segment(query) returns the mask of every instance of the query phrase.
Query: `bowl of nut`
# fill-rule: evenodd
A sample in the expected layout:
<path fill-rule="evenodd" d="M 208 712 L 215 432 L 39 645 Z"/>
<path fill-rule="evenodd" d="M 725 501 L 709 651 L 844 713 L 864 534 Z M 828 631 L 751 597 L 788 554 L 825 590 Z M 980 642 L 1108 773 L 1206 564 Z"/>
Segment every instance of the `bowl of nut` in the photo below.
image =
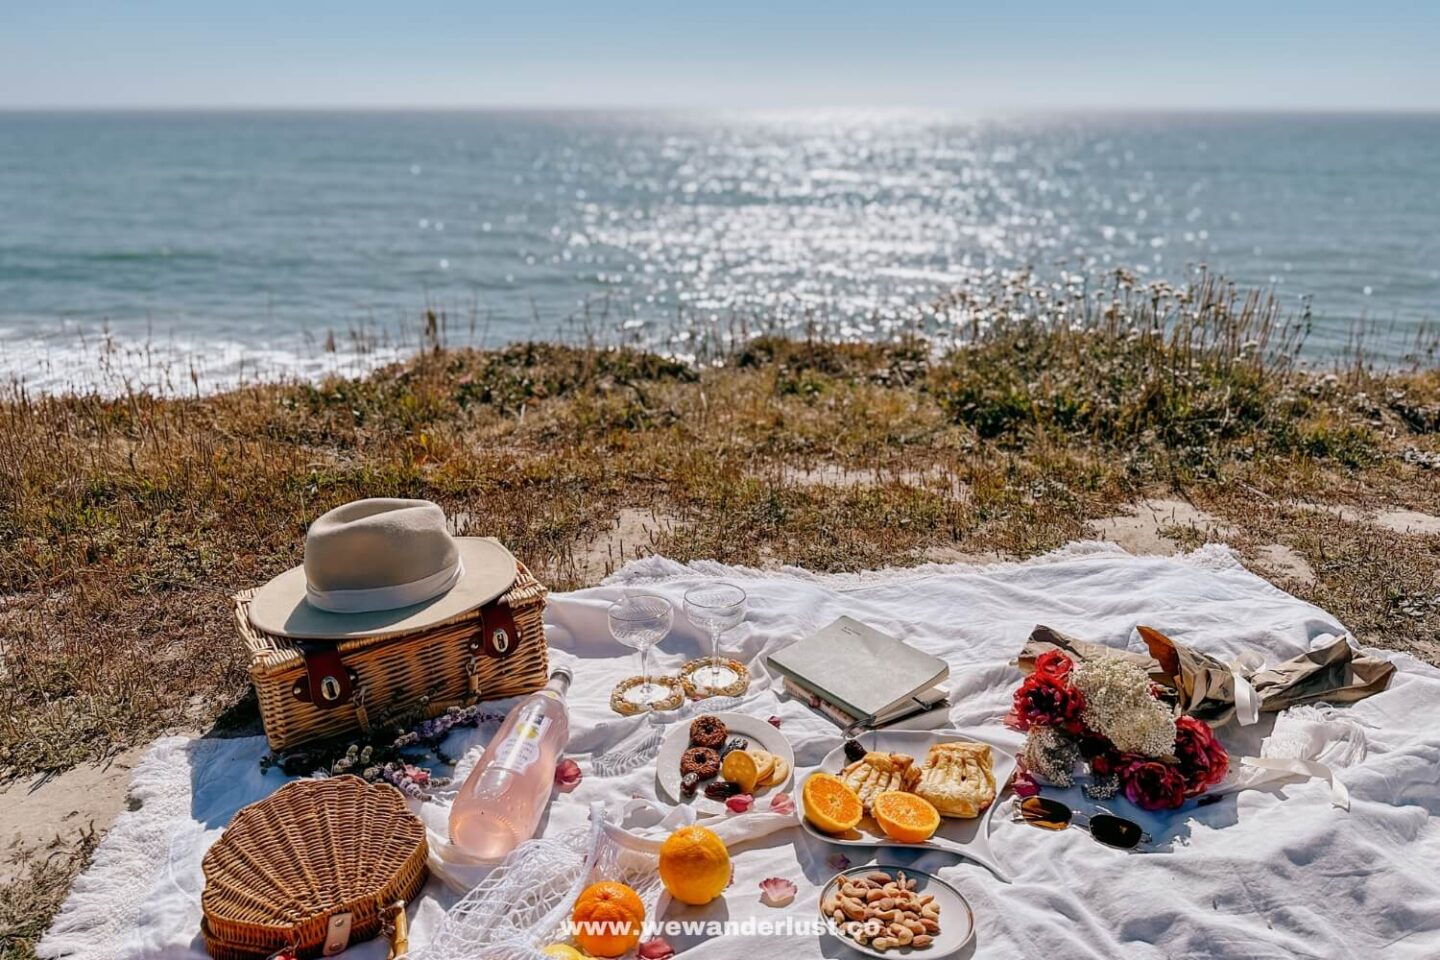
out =
<path fill-rule="evenodd" d="M 821 916 L 841 943 L 861 953 L 875 957 L 915 955 L 937 960 L 963 948 L 974 935 L 974 916 L 968 901 L 953 887 L 937 877 L 922 872 L 872 865 L 848 869 L 832 878 L 822 891 L 819 900 Z"/>

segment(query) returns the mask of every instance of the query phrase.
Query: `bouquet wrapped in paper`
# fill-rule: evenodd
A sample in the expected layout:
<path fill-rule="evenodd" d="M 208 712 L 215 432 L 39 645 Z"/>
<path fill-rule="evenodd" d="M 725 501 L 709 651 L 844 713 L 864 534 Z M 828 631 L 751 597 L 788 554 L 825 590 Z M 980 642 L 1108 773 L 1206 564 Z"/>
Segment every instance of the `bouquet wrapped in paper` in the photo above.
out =
<path fill-rule="evenodd" d="M 1242 724 L 1254 723 L 1260 714 L 1314 701 L 1353 702 L 1385 688 L 1395 668 L 1387 662 L 1359 655 L 1341 638 L 1274 667 L 1260 671 L 1258 662 L 1229 664 L 1176 642 L 1148 627 L 1138 627 L 1149 655 L 1089 643 L 1038 625 L 1023 648 L 1018 664 L 1028 675 L 1015 693 L 1007 723 L 1027 733 L 1016 792 L 1034 789 L 1033 776 L 1066 787 L 1073 782 L 1073 769 L 1083 761 L 1093 777 L 1084 790 L 1095 799 L 1120 794 L 1145 810 L 1172 809 L 1216 786 L 1226 776 L 1230 759 L 1211 729 L 1237 715 Z"/>
<path fill-rule="evenodd" d="M 1386 689 L 1396 668 L 1390 662 L 1358 653 L 1342 636 L 1318 648 L 1265 669 L 1255 659 L 1229 664 L 1171 639 L 1146 625 L 1137 628 L 1149 651 L 1149 656 L 1076 639 L 1042 625 L 1033 630 L 1017 662 L 1024 673 L 1033 672 L 1035 657 L 1048 650 L 1059 649 L 1076 662 L 1099 656 L 1119 657 L 1140 667 L 1156 682 L 1172 691 L 1180 711 L 1218 727 L 1238 714 L 1241 724 L 1253 723 L 1261 713 L 1274 713 L 1295 705 L 1314 702 L 1351 703 Z"/>

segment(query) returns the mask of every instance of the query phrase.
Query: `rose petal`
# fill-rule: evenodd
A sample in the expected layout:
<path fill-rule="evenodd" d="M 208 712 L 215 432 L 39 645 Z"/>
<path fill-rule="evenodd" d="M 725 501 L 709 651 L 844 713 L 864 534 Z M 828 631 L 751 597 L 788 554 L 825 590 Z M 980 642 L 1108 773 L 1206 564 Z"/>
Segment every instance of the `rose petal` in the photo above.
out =
<path fill-rule="evenodd" d="M 1039 786 L 1028 772 L 1021 771 L 1016 773 L 1012 781 L 1012 788 L 1017 797 L 1025 798 L 1038 795 L 1040 791 Z"/>
<path fill-rule="evenodd" d="M 769 906 L 776 907 L 784 906 L 792 902 L 798 891 L 796 884 L 784 878 L 773 877 L 762 881 L 759 885 L 762 891 L 761 902 Z"/>
<path fill-rule="evenodd" d="M 578 763 L 572 759 L 566 758 L 558 764 L 555 771 L 554 780 L 556 786 L 560 792 L 568 793 L 574 790 L 581 782 L 583 775 Z"/>
<path fill-rule="evenodd" d="M 727 798 L 726 805 L 728 810 L 733 813 L 744 813 L 748 811 L 753 803 L 753 796 L 749 794 L 740 794 Z"/>
<path fill-rule="evenodd" d="M 636 955 L 643 960 L 668 960 L 675 955 L 675 949 L 662 937 L 656 937 L 639 945 Z"/>
<path fill-rule="evenodd" d="M 767 722 L 777 729 L 781 727 L 782 723 L 782 717 L 772 715 L 767 720 Z"/>
<path fill-rule="evenodd" d="M 831 869 L 837 872 L 842 872 L 851 865 L 851 861 L 842 853 L 837 853 L 826 859 L 826 863 Z"/>
<path fill-rule="evenodd" d="M 795 804 L 789 794 L 781 792 L 773 796 L 769 805 L 771 810 L 776 813 L 784 815 L 789 815 L 795 812 Z"/>

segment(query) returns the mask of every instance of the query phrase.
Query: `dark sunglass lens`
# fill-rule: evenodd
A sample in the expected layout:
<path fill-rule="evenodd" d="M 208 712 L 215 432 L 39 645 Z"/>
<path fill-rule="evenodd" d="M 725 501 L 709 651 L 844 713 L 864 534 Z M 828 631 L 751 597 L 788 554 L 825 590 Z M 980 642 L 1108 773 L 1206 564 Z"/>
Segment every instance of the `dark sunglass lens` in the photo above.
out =
<path fill-rule="evenodd" d="M 1021 800 L 1020 812 L 1023 819 L 1027 822 L 1046 829 L 1059 830 L 1068 826 L 1073 816 L 1071 810 L 1062 803 L 1042 797 L 1028 797 Z"/>
<path fill-rule="evenodd" d="M 1090 828 L 1095 839 L 1105 844 L 1124 849 L 1134 848 L 1141 840 L 1142 830 L 1138 824 L 1112 815 L 1098 814 L 1090 818 Z"/>

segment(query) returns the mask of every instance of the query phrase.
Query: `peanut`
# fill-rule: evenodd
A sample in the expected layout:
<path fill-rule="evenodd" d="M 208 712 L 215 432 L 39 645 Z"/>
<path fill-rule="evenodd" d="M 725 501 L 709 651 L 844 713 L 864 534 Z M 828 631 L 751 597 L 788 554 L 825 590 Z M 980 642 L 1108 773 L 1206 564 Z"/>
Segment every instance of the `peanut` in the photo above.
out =
<path fill-rule="evenodd" d="M 915 948 L 923 948 L 931 946 L 935 939 L 929 935 L 922 934 L 914 937 L 911 942 L 911 946 Z"/>

